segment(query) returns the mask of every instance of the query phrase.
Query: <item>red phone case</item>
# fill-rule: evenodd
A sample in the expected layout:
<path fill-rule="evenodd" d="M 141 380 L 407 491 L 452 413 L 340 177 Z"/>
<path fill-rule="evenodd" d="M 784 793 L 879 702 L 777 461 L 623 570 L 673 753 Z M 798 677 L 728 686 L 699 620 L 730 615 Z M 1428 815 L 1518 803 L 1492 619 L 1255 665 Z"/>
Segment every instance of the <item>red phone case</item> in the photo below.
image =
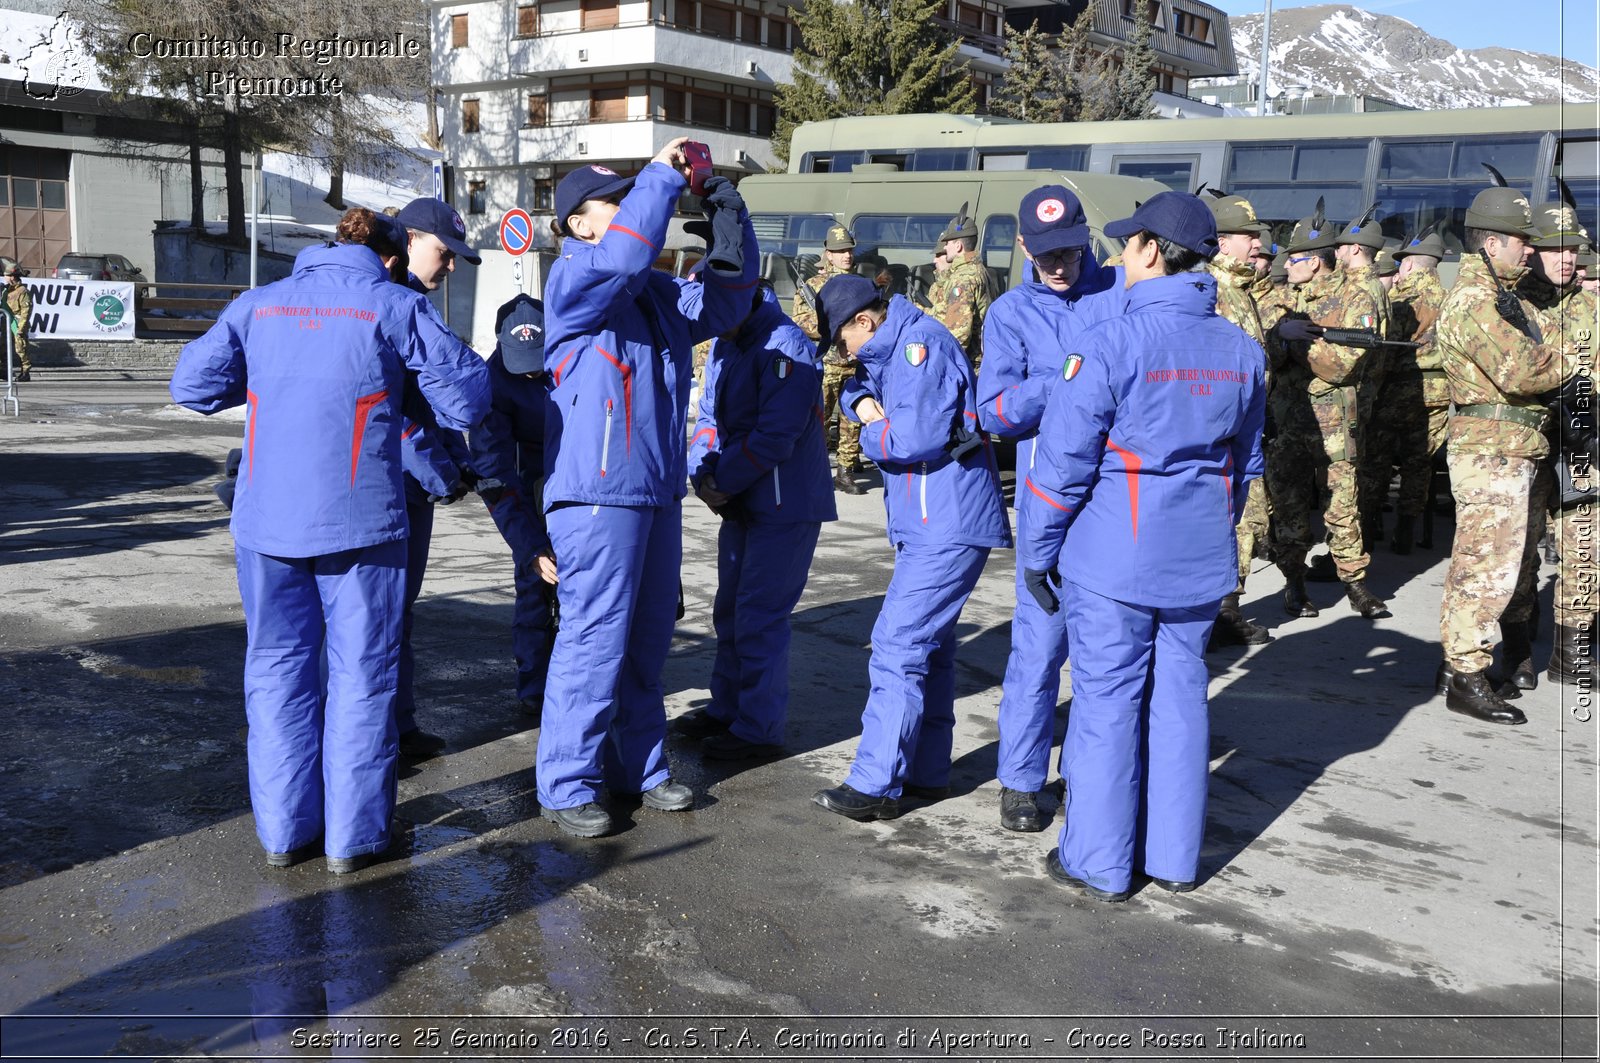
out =
<path fill-rule="evenodd" d="M 703 195 L 705 182 L 713 174 L 712 159 L 709 147 L 704 143 L 689 141 L 683 145 L 682 151 L 691 169 L 689 191 L 696 196 Z"/>

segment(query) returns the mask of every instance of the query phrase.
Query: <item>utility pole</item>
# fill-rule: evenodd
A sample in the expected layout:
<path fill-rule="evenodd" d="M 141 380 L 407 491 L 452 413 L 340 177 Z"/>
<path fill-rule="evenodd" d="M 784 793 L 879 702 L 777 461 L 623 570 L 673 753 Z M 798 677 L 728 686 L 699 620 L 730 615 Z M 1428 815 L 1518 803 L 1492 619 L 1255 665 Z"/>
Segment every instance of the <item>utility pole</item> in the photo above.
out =
<path fill-rule="evenodd" d="M 1270 37 L 1272 14 L 1272 0 L 1265 0 L 1265 12 L 1263 24 L 1260 66 L 1260 81 L 1258 93 L 1258 116 L 1265 116 L 1268 92 L 1270 57 Z"/>

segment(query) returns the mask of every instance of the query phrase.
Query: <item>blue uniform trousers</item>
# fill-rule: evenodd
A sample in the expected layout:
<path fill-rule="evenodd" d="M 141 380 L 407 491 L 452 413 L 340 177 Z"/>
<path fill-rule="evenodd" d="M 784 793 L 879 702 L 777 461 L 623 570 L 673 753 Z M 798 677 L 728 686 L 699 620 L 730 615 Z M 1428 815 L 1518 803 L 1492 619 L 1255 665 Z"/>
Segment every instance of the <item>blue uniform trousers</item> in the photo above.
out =
<path fill-rule="evenodd" d="M 1209 766 L 1208 675 L 1203 653 L 1221 601 L 1187 608 L 1142 607 L 1102 596 L 1066 580 L 1062 597 L 1072 648 L 1072 704 L 1064 750 L 1066 788 L 1065 822 L 1060 835 L 1060 859 L 1067 872 L 1101 889 L 1118 893 L 1129 888 L 1133 871 L 1178 882 L 1196 879 L 1203 835 Z"/>
<path fill-rule="evenodd" d="M 397 732 L 402 735 L 418 729 L 413 685 L 414 677 L 414 657 L 412 643 L 414 604 L 419 596 L 428 562 L 434 518 L 434 506 L 428 502 L 408 502 L 406 508 L 409 530 L 407 544 L 402 631 L 399 660 L 396 705 Z"/>
<path fill-rule="evenodd" d="M 558 591 L 562 619 L 551 656 L 537 756 L 538 798 L 543 807 L 557 810 L 576 807 L 597 800 L 602 782 L 615 793 L 639 793 L 653 788 L 670 777 L 664 749 L 666 719 L 660 679 L 675 628 L 681 558 L 681 504 L 676 501 L 662 507 L 565 504 L 548 511 L 547 524 L 560 576 Z"/>
<path fill-rule="evenodd" d="M 396 797 L 397 736 L 394 709 L 405 580 L 405 540 L 308 558 L 279 558 L 236 546 L 236 563 L 248 639 L 244 676 L 248 737 L 249 783 L 258 837 L 268 852 L 289 852 L 322 837 L 328 857 L 349 857 L 386 849 Z M 327 670 L 325 689 L 319 676 L 325 649 Z"/>
<path fill-rule="evenodd" d="M 790 616 L 805 588 L 821 522 L 775 523 L 723 520 L 718 539 L 718 584 L 712 615 L 718 646 L 712 672 L 710 716 L 729 722 L 733 734 L 750 742 L 775 745 L 783 743 L 788 700 Z"/>
<path fill-rule="evenodd" d="M 872 634 L 872 651 L 869 663 L 871 689 L 864 713 L 861 739 L 846 783 L 860 792 L 875 796 L 898 796 L 904 783 L 929 787 L 949 785 L 954 718 L 955 627 L 961 611 L 983 568 L 990 549 L 985 547 L 899 543 L 894 571 Z"/>
<path fill-rule="evenodd" d="M 517 667 L 516 693 L 519 700 L 539 704 L 543 702 L 557 623 L 557 588 L 545 582 L 539 575 L 535 563 L 517 568 L 514 575 L 515 599 L 512 626 L 513 651 Z"/>
<path fill-rule="evenodd" d="M 1037 792 L 1044 788 L 1054 734 L 1055 717 L 1060 691 L 1060 672 L 1069 654 L 1065 610 L 1047 615 L 1023 584 L 1024 566 L 1019 552 L 1016 570 L 1016 604 L 1012 626 L 1012 638 L 997 719 L 999 733 L 998 778 L 1002 785 L 1013 790 Z M 1020 507 L 1017 514 L 1017 539 L 1022 541 L 1024 520 Z"/>

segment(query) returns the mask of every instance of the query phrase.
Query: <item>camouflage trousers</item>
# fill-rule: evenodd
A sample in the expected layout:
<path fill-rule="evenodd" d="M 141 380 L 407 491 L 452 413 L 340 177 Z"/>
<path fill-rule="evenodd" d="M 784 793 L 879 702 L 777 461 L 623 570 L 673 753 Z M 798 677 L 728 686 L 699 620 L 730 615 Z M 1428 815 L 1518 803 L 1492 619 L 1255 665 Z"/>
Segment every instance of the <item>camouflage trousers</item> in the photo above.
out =
<path fill-rule="evenodd" d="M 1530 572 L 1536 574 L 1537 542 L 1544 517 L 1543 508 L 1532 505 L 1540 460 L 1468 451 L 1448 455 L 1452 492 L 1456 503 L 1455 536 L 1441 603 L 1441 641 L 1445 663 L 1459 672 L 1482 672 L 1491 665 L 1494 646 L 1500 641 L 1498 623 L 1524 621 L 1531 616 L 1532 593 L 1512 609 L 1521 584 L 1532 588 Z"/>
<path fill-rule="evenodd" d="M 1269 448 L 1266 464 L 1269 497 L 1272 509 L 1272 535 L 1277 566 L 1289 577 L 1302 572 L 1306 555 L 1312 545 L 1312 517 L 1320 511 L 1340 581 L 1354 582 L 1364 578 L 1370 559 L 1363 547 L 1358 508 L 1358 486 L 1355 462 L 1330 459 L 1323 436 L 1299 432 L 1281 432 Z"/>
<path fill-rule="evenodd" d="M 854 471 L 862 467 L 859 439 L 861 425 L 847 417 L 839 407 L 839 401 L 844 385 L 855 376 L 854 368 L 825 364 L 823 368 L 823 421 L 825 428 L 838 416 L 838 437 L 837 456 L 840 469 Z"/>
<path fill-rule="evenodd" d="M 1400 481 L 1396 507 L 1399 516 L 1415 518 L 1423 514 L 1433 470 L 1433 458 L 1445 441 L 1448 425 L 1449 407 L 1429 407 L 1425 405 L 1420 375 L 1414 381 L 1403 378 L 1390 380 L 1363 442 L 1361 469 L 1361 504 L 1363 514 L 1374 515 L 1380 513 L 1398 465 Z"/>
<path fill-rule="evenodd" d="M 1504 623 L 1525 623 L 1530 620 L 1537 605 L 1537 580 L 1539 568 L 1539 542 L 1547 532 L 1554 528 L 1554 520 L 1549 510 L 1555 485 L 1555 475 L 1547 461 L 1538 461 L 1529 498 L 1531 520 L 1528 545 L 1518 575 L 1516 589 L 1501 618 Z"/>
<path fill-rule="evenodd" d="M 1568 507 L 1557 514 L 1557 534 L 1561 558 L 1554 588 L 1554 621 L 1556 625 L 1569 628 L 1587 628 L 1595 619 L 1600 601 L 1600 564 L 1597 560 L 1597 549 L 1600 545 L 1597 535 L 1597 519 L 1600 515 L 1600 504 L 1592 499 Z"/>
<path fill-rule="evenodd" d="M 14 356 L 16 372 L 25 373 L 31 372 L 31 365 L 28 353 L 28 338 L 25 333 L 19 334 L 13 333 Z M 0 352 L 0 357 L 3 357 L 3 352 Z"/>
<path fill-rule="evenodd" d="M 1236 528 L 1239 579 L 1235 594 L 1243 594 L 1258 541 L 1267 540 L 1269 533 L 1269 516 L 1268 493 L 1264 479 L 1259 478 L 1250 482 L 1244 512 Z"/>

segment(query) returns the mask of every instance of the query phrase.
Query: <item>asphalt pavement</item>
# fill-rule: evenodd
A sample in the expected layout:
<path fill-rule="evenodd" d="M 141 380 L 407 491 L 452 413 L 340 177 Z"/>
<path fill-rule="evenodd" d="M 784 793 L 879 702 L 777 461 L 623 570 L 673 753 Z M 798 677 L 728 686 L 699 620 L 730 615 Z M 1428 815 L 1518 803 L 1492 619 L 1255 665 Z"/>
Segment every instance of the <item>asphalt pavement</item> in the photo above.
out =
<path fill-rule="evenodd" d="M 1521 699 L 1529 725 L 1497 729 L 1447 712 L 1432 688 L 1450 521 L 1440 517 L 1437 548 L 1402 557 L 1377 549 L 1371 581 L 1395 615 L 1364 622 L 1329 584 L 1312 584 L 1322 617 L 1290 621 L 1277 604 L 1283 581 L 1263 562 L 1250 580 L 1245 611 L 1277 635 L 1267 646 L 1212 654 L 1211 802 L 1200 888 L 1180 896 L 1145 887 L 1124 905 L 1103 905 L 1051 883 L 1040 863 L 1062 821 L 1053 804 L 1046 834 L 1016 835 L 999 829 L 995 718 L 1009 643 L 1013 554 L 997 550 L 961 619 L 953 795 L 864 826 L 812 806 L 811 793 L 844 778 L 859 731 L 870 631 L 892 568 L 879 489 L 839 500 L 841 520 L 826 527 L 794 625 L 788 755 L 749 765 L 703 761 L 691 743 L 670 741 L 674 775 L 699 791 L 693 811 L 670 815 L 619 802 L 620 833 L 590 842 L 566 837 L 538 816 L 532 765 L 538 736 L 512 697 L 510 555 L 474 499 L 439 510 L 430 570 L 417 611 L 417 694 L 423 725 L 449 739 L 447 753 L 402 772 L 395 847 L 382 863 L 336 879 L 317 858 L 284 871 L 265 867 L 248 811 L 241 678 L 244 639 L 226 515 L 211 491 L 242 428 L 237 413 L 206 419 L 169 405 L 165 371 L 74 367 L 35 371 L 16 416 L 0 415 L 0 681 L 12 696 L 0 720 L 0 1053 L 4 1058 L 1133 1059 L 1271 1058 L 1594 1059 L 1596 1054 L 1596 725 L 1589 705 L 1546 681 Z M 684 616 L 665 674 L 669 716 L 706 703 L 717 519 L 691 498 L 685 506 Z M 1537 662 L 1549 652 L 1549 567 Z"/>

